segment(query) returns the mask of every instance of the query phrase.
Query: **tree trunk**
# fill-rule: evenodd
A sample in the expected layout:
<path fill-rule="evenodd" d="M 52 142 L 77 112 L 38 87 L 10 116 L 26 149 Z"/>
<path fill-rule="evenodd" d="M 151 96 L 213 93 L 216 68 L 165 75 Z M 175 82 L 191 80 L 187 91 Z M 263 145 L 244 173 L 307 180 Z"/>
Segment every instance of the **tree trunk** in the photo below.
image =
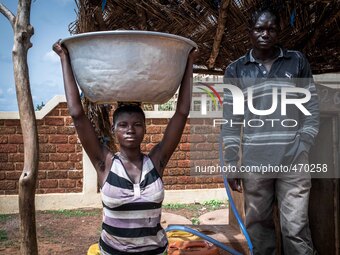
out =
<path fill-rule="evenodd" d="M 35 193 L 38 170 L 38 157 L 39 148 L 35 114 L 30 88 L 29 73 L 27 62 L 27 57 L 28 49 L 32 46 L 30 39 L 33 34 L 33 28 L 30 24 L 30 18 L 31 0 L 19 0 L 16 17 L 4 6 L 0 4 L 0 11 L 9 19 L 14 31 L 14 44 L 12 54 L 16 90 L 24 147 L 24 168 L 19 180 L 19 205 L 20 225 L 21 241 L 20 250 L 22 255 L 37 255 L 38 251 L 36 235 L 35 208 Z"/>
<path fill-rule="evenodd" d="M 38 254 L 36 234 L 35 209 L 35 193 L 38 170 L 38 156 L 39 148 L 35 114 L 30 88 L 29 77 L 29 72 L 27 62 L 27 55 L 28 49 L 32 46 L 30 39 L 33 34 L 33 28 L 30 24 L 30 12 L 31 0 L 19 0 L 16 20 L 15 24 L 14 45 L 12 54 L 15 80 L 20 119 L 24 145 L 24 168 L 19 180 L 19 207 L 20 219 L 21 241 L 21 255 L 34 255 Z"/>

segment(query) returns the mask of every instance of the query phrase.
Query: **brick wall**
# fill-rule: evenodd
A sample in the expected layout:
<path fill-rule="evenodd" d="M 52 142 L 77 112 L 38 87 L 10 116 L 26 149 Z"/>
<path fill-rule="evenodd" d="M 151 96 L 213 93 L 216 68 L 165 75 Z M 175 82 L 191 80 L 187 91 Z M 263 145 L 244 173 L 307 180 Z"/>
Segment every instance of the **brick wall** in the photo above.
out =
<path fill-rule="evenodd" d="M 37 120 L 38 133 L 39 137 L 39 148 L 40 152 L 39 159 L 39 165 L 37 193 L 49 193 L 82 192 L 82 180 L 83 176 L 82 165 L 82 149 L 77 138 L 73 125 L 72 120 L 68 114 L 66 103 L 61 103 L 41 120 Z M 21 128 L 19 120 L 0 120 L 0 194 L 18 194 L 18 180 L 23 170 L 24 152 Z"/>
<path fill-rule="evenodd" d="M 218 164 L 218 140 L 219 128 L 213 128 L 211 119 L 189 119 L 182 136 L 181 141 L 166 167 L 163 178 L 165 189 L 171 190 L 188 189 L 220 188 L 224 187 L 222 177 L 217 175 L 198 175 L 192 173 L 190 166 L 197 165 L 214 165 Z M 147 153 L 155 145 L 160 142 L 169 119 L 147 119 L 147 132 L 141 149 Z"/>
<path fill-rule="evenodd" d="M 77 137 L 72 120 L 68 114 L 66 103 L 60 103 L 41 120 L 37 120 L 40 148 L 39 173 L 38 178 L 37 193 L 57 193 L 78 192 L 82 191 L 83 170 L 82 159 L 82 149 Z M 211 121 L 204 119 L 191 119 L 188 123 L 185 129 L 180 143 L 168 164 L 164 174 L 165 189 L 219 188 L 223 186 L 222 178 L 218 176 L 195 176 L 190 174 L 190 165 L 199 162 L 203 164 L 216 164 L 218 155 L 217 152 L 217 138 L 218 129 L 212 127 Z M 18 193 L 18 180 L 23 168 L 23 148 L 22 135 L 20 125 L 20 121 L 16 119 L 0 119 L 0 195 Z M 142 150 L 147 153 L 156 144 L 161 140 L 169 119 L 161 118 L 155 118 L 151 119 L 147 119 L 147 133 L 142 144 Z"/>

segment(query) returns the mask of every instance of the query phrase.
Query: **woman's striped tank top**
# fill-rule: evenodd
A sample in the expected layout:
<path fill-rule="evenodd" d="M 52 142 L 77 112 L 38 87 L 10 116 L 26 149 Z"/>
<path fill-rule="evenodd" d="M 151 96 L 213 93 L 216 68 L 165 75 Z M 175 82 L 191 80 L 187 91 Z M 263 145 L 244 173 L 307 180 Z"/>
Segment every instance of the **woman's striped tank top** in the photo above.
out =
<path fill-rule="evenodd" d="M 103 205 L 103 220 L 101 236 L 99 243 L 102 255 L 125 255 L 129 254 L 142 255 L 149 255 L 162 254 L 165 250 L 167 246 L 167 240 L 165 232 L 160 223 L 162 202 L 164 198 L 164 190 L 163 183 L 151 160 L 148 156 L 144 155 L 140 183 L 134 184 L 129 177 L 123 164 L 119 158 L 119 154 L 116 154 L 113 159 L 112 166 L 106 181 L 101 190 L 101 194 Z"/>

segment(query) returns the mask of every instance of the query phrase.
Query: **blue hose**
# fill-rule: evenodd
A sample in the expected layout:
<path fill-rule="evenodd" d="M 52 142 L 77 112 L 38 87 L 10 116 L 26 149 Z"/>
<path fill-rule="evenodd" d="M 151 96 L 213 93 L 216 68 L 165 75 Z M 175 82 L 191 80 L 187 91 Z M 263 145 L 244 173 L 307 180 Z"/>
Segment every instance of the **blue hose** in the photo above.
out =
<path fill-rule="evenodd" d="M 248 246 L 251 255 L 252 253 L 253 255 L 253 246 L 251 240 L 247 231 L 238 212 L 232 197 L 231 194 L 231 192 L 228 183 L 227 177 L 224 173 L 223 176 L 223 178 L 225 187 L 229 202 L 231 208 L 244 236 L 245 236 Z M 221 168 L 223 169 L 224 165 L 223 148 L 222 149 L 223 139 L 222 134 L 220 135 L 219 150 L 219 156 Z"/>
<path fill-rule="evenodd" d="M 166 232 L 177 230 L 178 230 L 191 233 L 204 239 L 214 244 L 218 247 L 232 254 L 233 255 L 242 255 L 242 254 L 235 250 L 210 237 L 198 231 L 185 226 L 173 225 L 165 229 Z M 226 191 L 229 201 L 230 206 L 235 216 L 243 234 L 245 236 L 248 246 L 251 255 L 253 254 L 253 246 L 250 238 L 248 234 L 240 216 L 237 210 L 230 191 L 228 182 L 227 178 L 225 174 L 223 174 L 223 178 Z M 219 158 L 221 167 L 223 170 L 224 164 L 223 150 L 222 146 L 223 142 L 222 134 L 220 135 L 219 150 Z"/>

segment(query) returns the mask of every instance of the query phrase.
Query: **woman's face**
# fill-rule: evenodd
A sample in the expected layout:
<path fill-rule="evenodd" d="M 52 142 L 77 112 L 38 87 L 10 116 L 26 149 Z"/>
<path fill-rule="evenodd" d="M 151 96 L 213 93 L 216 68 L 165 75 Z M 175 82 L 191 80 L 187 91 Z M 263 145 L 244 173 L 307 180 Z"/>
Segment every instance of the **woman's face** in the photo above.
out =
<path fill-rule="evenodd" d="M 116 138 L 121 147 L 132 148 L 138 148 L 143 140 L 146 128 L 145 123 L 143 116 L 139 113 L 132 113 L 126 112 L 128 113 L 121 113 L 116 120 L 113 131 L 114 131 Z"/>

